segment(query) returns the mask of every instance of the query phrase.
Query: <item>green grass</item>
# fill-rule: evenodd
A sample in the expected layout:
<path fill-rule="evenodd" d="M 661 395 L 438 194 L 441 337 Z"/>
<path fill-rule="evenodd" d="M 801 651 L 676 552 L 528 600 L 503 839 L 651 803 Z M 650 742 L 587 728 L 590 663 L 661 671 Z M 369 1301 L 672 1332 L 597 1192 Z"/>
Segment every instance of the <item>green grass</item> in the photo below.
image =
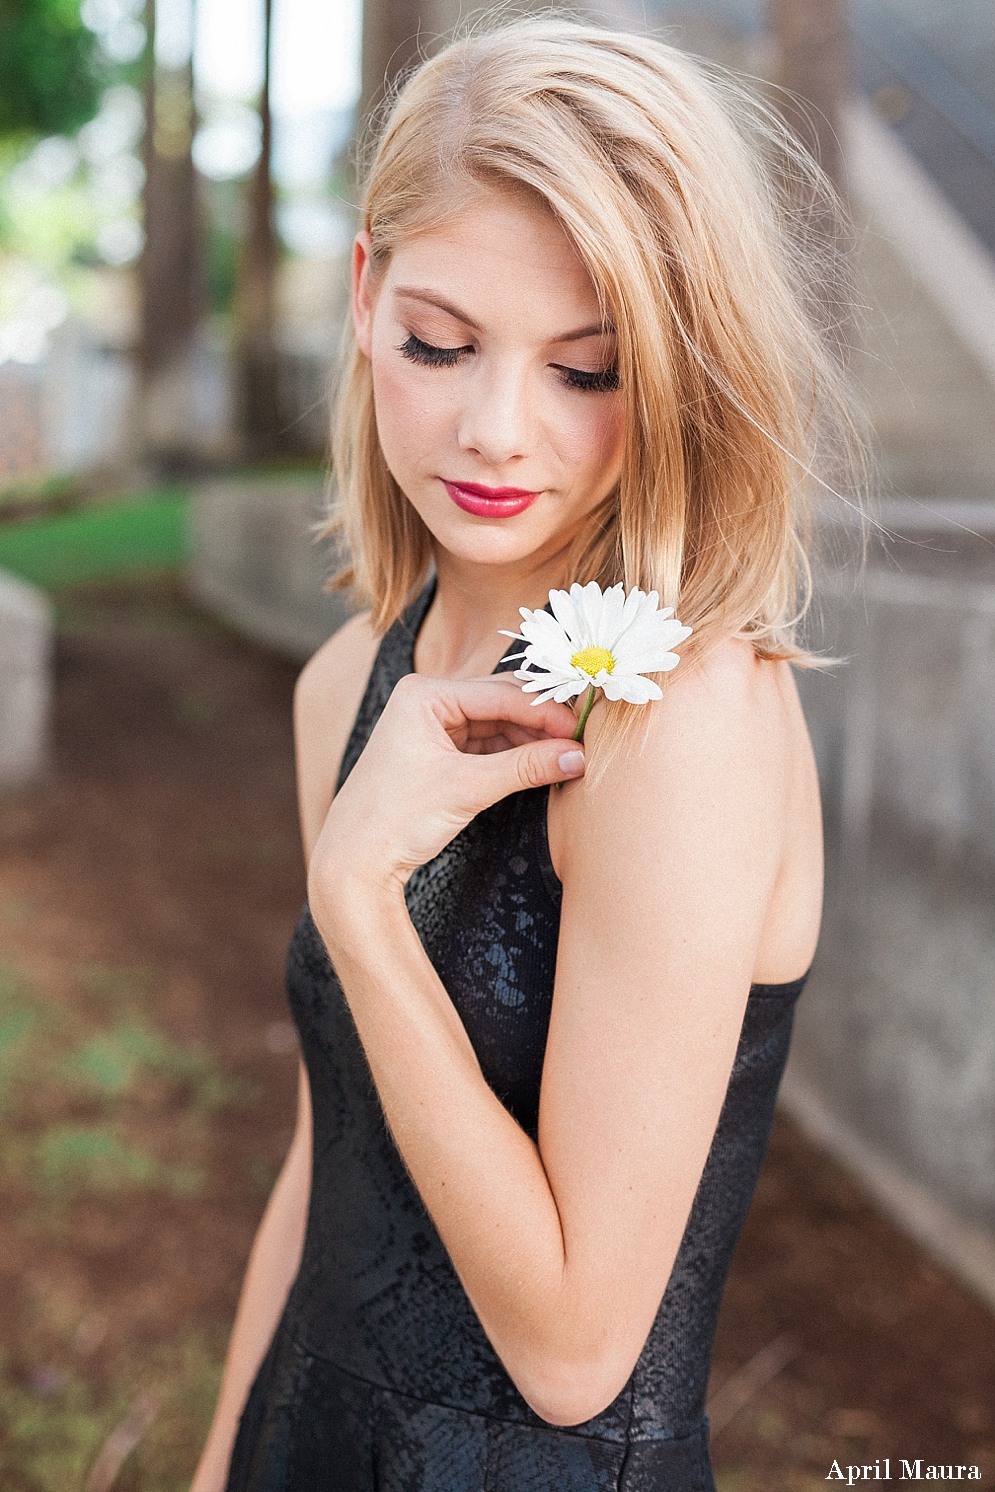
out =
<path fill-rule="evenodd" d="M 201 1045 L 176 1041 L 150 1025 L 144 1008 L 152 984 L 148 970 L 80 969 L 77 984 L 95 1009 L 58 1008 L 46 1000 L 13 968 L 0 969 L 0 1176 L 28 1190 L 44 1207 L 57 1207 L 81 1197 L 97 1198 L 137 1190 L 155 1190 L 180 1198 L 194 1198 L 201 1192 L 210 1116 L 222 1107 L 248 1102 L 253 1096 L 247 1084 L 225 1073 Z M 166 1126 L 156 1116 L 170 1116 Z"/>
<path fill-rule="evenodd" d="M 157 1406 L 149 1427 L 123 1465 L 113 1485 L 117 1492 L 187 1492 L 197 1450 L 206 1434 L 219 1383 L 224 1344 L 219 1333 L 194 1332 L 182 1340 L 143 1351 L 140 1362 L 117 1361 L 100 1379 L 88 1372 L 86 1363 L 75 1359 L 70 1339 L 52 1363 L 37 1363 L 27 1372 L 13 1373 L 0 1359 L 0 1484 L 6 1492 L 81 1492 L 103 1444 L 143 1395 L 152 1395 Z"/>
<path fill-rule="evenodd" d="M 136 497 L 88 507 L 66 515 L 30 519 L 0 526 L 0 567 L 49 590 L 149 570 L 174 569 L 184 564 L 187 554 L 187 517 L 189 498 L 185 489 L 171 486 Z"/>
<path fill-rule="evenodd" d="M 256 1096 L 248 1084 L 226 1072 L 204 1046 L 167 1034 L 155 1021 L 163 981 L 154 969 L 87 965 L 74 970 L 71 987 L 56 1000 L 14 964 L 0 964 L 0 1184 L 16 1207 L 16 1227 L 41 1244 L 70 1241 L 79 1203 L 108 1215 L 134 1204 L 138 1195 L 192 1202 L 201 1194 L 212 1152 L 213 1116 L 221 1107 L 246 1103 Z M 164 1342 L 148 1331 L 115 1341 L 115 1322 L 84 1306 L 73 1282 L 53 1285 L 42 1262 L 43 1288 L 22 1291 L 26 1319 L 5 1353 L 0 1347 L 0 1487 L 5 1492 L 82 1492 L 106 1438 L 143 1404 L 154 1403 L 155 1413 L 114 1480 L 114 1492 L 186 1492 L 216 1397 L 226 1334 L 221 1327 L 201 1327 Z"/>

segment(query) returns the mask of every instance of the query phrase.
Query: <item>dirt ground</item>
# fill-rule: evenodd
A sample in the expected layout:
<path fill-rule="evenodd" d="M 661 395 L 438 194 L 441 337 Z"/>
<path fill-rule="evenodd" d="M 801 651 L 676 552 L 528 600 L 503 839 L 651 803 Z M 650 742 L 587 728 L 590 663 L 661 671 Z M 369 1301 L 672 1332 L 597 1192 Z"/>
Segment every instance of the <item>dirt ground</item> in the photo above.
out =
<path fill-rule="evenodd" d="M 0 1291 L 0 1485 L 8 1492 L 172 1492 L 185 1488 L 211 1408 L 221 1356 L 253 1230 L 290 1135 L 296 1054 L 282 994 L 283 953 L 304 891 L 296 832 L 289 714 L 294 668 L 228 635 L 185 604 L 173 580 L 157 578 L 63 594 L 60 605 L 54 761 L 42 787 L 0 803 Z M 995 1325 L 991 1314 L 890 1226 L 839 1168 L 781 1119 L 729 1283 L 716 1344 L 714 1454 L 720 1492 L 807 1492 L 825 1486 L 834 1461 L 902 1475 L 901 1461 L 981 1467 L 980 1486 L 995 1487 Z"/>

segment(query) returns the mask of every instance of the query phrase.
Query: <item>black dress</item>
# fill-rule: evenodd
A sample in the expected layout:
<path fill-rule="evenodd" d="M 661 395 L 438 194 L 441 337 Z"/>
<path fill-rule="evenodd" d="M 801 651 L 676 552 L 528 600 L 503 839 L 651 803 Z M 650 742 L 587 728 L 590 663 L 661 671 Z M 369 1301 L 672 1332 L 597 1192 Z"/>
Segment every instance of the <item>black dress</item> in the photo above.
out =
<path fill-rule="evenodd" d="M 232 1460 L 227 1492 L 626 1492 L 713 1492 L 704 1405 L 712 1341 L 723 1284 L 766 1148 L 797 997 L 803 984 L 752 987 L 726 1099 L 675 1265 L 652 1330 L 629 1381 L 616 1399 L 594 1419 L 568 1430 L 551 1427 L 527 1407 L 489 1343 L 388 1132 L 355 1027 L 319 934 L 305 908 L 293 937 L 288 960 L 288 992 L 310 1078 L 314 1117 L 312 1194 L 302 1262 L 278 1330 L 246 1403 Z M 536 1136 L 541 1075 L 554 980 L 561 893 L 546 839 L 546 788 L 514 794 L 477 817 L 438 857 L 411 876 L 406 895 L 413 923 L 464 1023 L 489 1084 L 526 1131 Z M 355 764 L 394 686 L 413 666 L 414 640 L 432 595 L 428 589 L 382 641 L 343 762 L 340 783 Z"/>

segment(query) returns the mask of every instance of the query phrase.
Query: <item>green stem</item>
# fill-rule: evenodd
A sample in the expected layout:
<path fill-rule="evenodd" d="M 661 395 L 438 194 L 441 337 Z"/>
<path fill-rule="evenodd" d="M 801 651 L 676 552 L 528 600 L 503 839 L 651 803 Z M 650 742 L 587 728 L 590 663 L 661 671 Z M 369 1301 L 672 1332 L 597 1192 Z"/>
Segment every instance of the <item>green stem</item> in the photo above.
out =
<path fill-rule="evenodd" d="M 585 727 L 595 699 L 597 685 L 591 684 L 587 690 L 577 725 L 572 736 L 572 740 L 579 743 L 583 742 Z"/>

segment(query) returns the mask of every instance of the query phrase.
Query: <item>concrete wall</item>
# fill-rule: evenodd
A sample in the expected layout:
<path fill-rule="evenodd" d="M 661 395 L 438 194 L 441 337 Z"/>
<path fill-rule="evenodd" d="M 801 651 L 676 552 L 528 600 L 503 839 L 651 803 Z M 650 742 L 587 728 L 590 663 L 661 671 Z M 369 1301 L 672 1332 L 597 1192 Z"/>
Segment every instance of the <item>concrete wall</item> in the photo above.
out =
<path fill-rule="evenodd" d="M 891 541 L 873 545 L 864 574 L 823 569 L 813 615 L 824 624 L 820 642 L 849 660 L 844 668 L 799 678 L 820 767 L 827 827 L 827 900 L 822 939 L 781 1097 L 796 1119 L 858 1174 L 887 1211 L 985 1298 L 995 1305 L 995 263 L 888 129 L 858 104 L 847 120 L 847 158 L 860 238 L 858 268 L 869 306 L 863 351 L 855 358 L 885 490 L 907 494 L 883 503 L 877 515 Z"/>
<path fill-rule="evenodd" d="M 14 790 L 30 783 L 44 767 L 47 755 L 49 714 L 51 697 L 51 660 L 53 620 L 51 605 L 33 586 L 0 571 L 0 791 Z"/>
<path fill-rule="evenodd" d="M 303 661 L 351 614 L 345 598 L 328 595 L 323 588 L 336 563 L 329 543 L 315 543 L 314 532 L 324 508 L 324 482 L 320 475 L 305 474 L 252 479 L 230 478 L 203 483 L 195 490 L 191 506 L 191 555 L 186 582 L 192 597 L 249 638 Z"/>
<path fill-rule="evenodd" d="M 827 648 L 847 658 L 845 666 L 798 676 L 820 769 L 827 833 L 827 896 L 822 940 L 809 988 L 801 1004 L 784 1098 L 801 1122 L 854 1166 L 901 1222 L 995 1303 L 995 504 L 972 515 L 979 537 L 971 537 L 937 503 L 932 532 L 922 524 L 872 556 L 862 577 L 829 571 L 819 581 L 816 609 Z"/>
<path fill-rule="evenodd" d="M 847 118 L 847 159 L 857 231 L 856 267 L 861 287 L 861 341 L 852 363 L 873 437 L 881 489 L 913 496 L 991 499 L 995 491 L 995 262 L 887 126 L 864 106 L 854 105 Z"/>

